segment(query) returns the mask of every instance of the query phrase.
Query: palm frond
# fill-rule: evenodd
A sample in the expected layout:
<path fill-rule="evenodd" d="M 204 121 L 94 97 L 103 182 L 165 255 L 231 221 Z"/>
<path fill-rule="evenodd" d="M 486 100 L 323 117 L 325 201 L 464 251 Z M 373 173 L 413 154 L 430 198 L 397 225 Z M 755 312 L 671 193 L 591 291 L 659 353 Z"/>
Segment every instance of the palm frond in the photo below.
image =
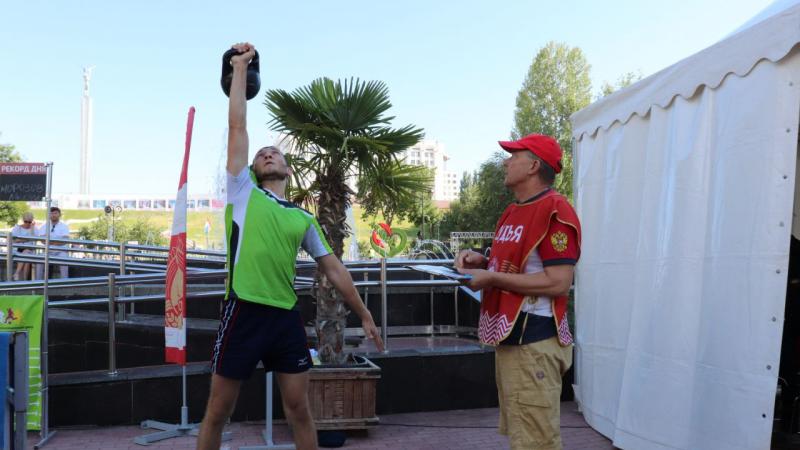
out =
<path fill-rule="evenodd" d="M 360 192 L 370 192 L 364 197 L 375 204 L 386 202 L 388 208 L 393 208 L 412 197 L 414 193 L 430 184 L 428 178 L 398 161 L 399 152 L 419 142 L 423 135 L 423 130 L 412 125 L 392 129 L 390 122 L 395 118 L 386 114 L 391 107 L 387 85 L 379 81 L 362 81 L 356 78 L 334 81 L 327 78 L 319 78 L 290 92 L 282 90 L 267 90 L 264 103 L 272 116 L 268 126 L 291 139 L 292 146 L 298 156 L 291 161 L 295 172 L 292 197 L 305 200 L 312 196 L 316 197 L 318 218 L 329 213 L 333 215 L 324 221 L 337 229 L 342 219 L 331 201 L 348 203 L 353 194 L 346 189 L 346 180 L 352 176 L 358 177 Z"/>
<path fill-rule="evenodd" d="M 362 173 L 357 180 L 358 195 L 357 199 L 367 213 L 371 215 L 381 213 L 385 216 L 402 216 L 411 208 L 415 207 L 417 196 L 423 192 L 428 192 L 432 189 L 433 181 L 433 174 L 431 170 L 423 166 L 408 165 L 390 158 L 382 161 Z"/>
<path fill-rule="evenodd" d="M 394 153 L 398 153 L 418 143 L 424 136 L 424 132 L 421 128 L 417 128 L 412 125 L 409 125 L 399 129 L 384 128 L 380 130 L 374 135 L 375 139 L 381 142 L 385 145 L 389 152 Z"/>
<path fill-rule="evenodd" d="M 376 81 L 364 82 L 358 79 L 340 80 L 335 82 L 327 78 L 320 78 L 313 81 L 310 85 L 297 88 L 290 94 L 283 90 L 270 90 L 265 95 L 265 104 L 274 117 L 270 124 L 276 131 L 288 132 L 299 124 L 312 123 L 319 126 L 335 128 L 348 135 L 355 134 L 366 134 L 371 130 L 388 124 L 394 117 L 383 116 L 391 107 L 388 90 L 384 82 Z"/>

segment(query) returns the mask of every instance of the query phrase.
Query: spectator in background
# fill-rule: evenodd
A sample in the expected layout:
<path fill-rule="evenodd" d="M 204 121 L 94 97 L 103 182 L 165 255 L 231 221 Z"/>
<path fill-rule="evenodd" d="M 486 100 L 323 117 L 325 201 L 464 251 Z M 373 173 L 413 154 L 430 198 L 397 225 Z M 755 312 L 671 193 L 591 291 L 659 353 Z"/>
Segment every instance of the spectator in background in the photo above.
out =
<path fill-rule="evenodd" d="M 22 223 L 15 225 L 11 231 L 12 237 L 31 237 L 35 235 L 35 227 L 33 215 L 31 212 L 25 212 L 22 216 Z M 16 270 L 13 276 L 13 281 L 26 280 L 30 280 L 30 275 L 31 263 L 17 263 Z M 28 254 L 32 253 L 32 249 L 26 249 L 16 248 L 16 254 Z M 14 243 L 30 243 L 30 241 L 18 239 L 14 239 Z"/>
<path fill-rule="evenodd" d="M 69 239 L 70 235 L 69 227 L 64 223 L 60 221 L 61 217 L 61 210 L 57 207 L 51 207 L 50 212 L 50 239 Z M 63 257 L 68 256 L 66 251 L 59 251 L 68 248 L 65 246 L 51 245 L 50 257 Z M 58 265 L 53 268 L 59 271 L 59 278 L 68 278 L 68 266 L 64 265 Z M 36 279 L 44 279 L 44 268 L 42 264 L 37 264 L 37 270 Z M 46 224 L 38 228 L 36 234 L 42 237 L 46 236 L 47 228 Z"/>

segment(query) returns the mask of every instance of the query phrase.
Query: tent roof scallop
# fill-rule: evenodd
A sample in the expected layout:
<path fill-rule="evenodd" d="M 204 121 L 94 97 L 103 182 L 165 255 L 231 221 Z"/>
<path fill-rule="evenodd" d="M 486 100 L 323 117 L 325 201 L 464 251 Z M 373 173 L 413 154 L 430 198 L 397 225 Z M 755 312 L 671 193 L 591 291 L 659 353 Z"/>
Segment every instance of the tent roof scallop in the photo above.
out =
<path fill-rule="evenodd" d="M 725 39 L 638 82 L 606 97 L 573 114 L 571 118 L 573 125 L 573 136 L 580 141 L 585 135 L 594 136 L 600 128 L 606 130 L 617 122 L 624 124 L 634 115 L 646 116 L 653 107 L 667 108 L 677 96 L 690 99 L 703 87 L 715 89 L 730 75 L 741 77 L 746 76 L 758 62 L 765 59 L 776 62 L 784 58 L 800 41 L 800 0 L 784 0 L 775 2 Z"/>

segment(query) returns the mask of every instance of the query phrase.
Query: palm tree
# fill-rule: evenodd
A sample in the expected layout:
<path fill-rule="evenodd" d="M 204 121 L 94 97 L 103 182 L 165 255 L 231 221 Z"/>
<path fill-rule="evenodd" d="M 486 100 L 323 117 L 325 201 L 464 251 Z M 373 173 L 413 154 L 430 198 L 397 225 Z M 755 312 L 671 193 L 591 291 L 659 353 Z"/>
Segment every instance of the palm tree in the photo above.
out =
<path fill-rule="evenodd" d="M 360 177 L 357 184 L 358 194 L 358 201 L 362 209 L 362 214 L 374 217 L 381 213 L 386 223 L 392 224 L 394 217 L 411 218 L 418 209 L 418 201 L 420 192 L 430 192 L 433 186 L 434 170 L 423 166 L 408 165 L 400 161 L 391 161 L 368 172 L 367 176 Z"/>
<path fill-rule="evenodd" d="M 379 81 L 363 82 L 357 79 L 333 81 L 327 78 L 321 78 L 290 93 L 283 90 L 269 90 L 266 94 L 265 105 L 273 116 L 270 127 L 290 138 L 295 150 L 289 157 L 294 173 L 290 198 L 297 203 L 313 204 L 319 222 L 326 234 L 335 255 L 341 258 L 349 228 L 346 222 L 346 211 L 357 194 L 348 187 L 348 179 L 355 179 L 364 196 L 377 191 L 392 192 L 400 196 L 410 196 L 430 182 L 429 175 L 422 168 L 412 169 L 398 160 L 399 153 L 420 141 L 423 135 L 422 129 L 410 125 L 400 128 L 391 128 L 390 123 L 394 118 L 383 115 L 391 106 L 386 85 Z M 326 363 L 344 363 L 344 356 L 342 352 L 346 310 L 338 294 L 325 277 L 317 273 L 315 293 L 317 304 L 316 326 L 321 360 Z"/>

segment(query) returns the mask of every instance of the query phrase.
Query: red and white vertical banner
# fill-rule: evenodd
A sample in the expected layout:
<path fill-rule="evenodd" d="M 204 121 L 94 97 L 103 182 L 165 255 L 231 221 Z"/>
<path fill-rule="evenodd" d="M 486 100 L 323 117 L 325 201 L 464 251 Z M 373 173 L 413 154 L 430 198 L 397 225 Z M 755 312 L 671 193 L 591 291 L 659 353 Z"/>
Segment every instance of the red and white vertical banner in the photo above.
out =
<path fill-rule="evenodd" d="M 174 211 L 166 275 L 165 304 L 165 358 L 167 362 L 185 365 L 186 361 L 186 242 L 187 204 L 187 174 L 195 109 L 191 106 L 188 116 L 185 143 L 185 151 Z"/>

